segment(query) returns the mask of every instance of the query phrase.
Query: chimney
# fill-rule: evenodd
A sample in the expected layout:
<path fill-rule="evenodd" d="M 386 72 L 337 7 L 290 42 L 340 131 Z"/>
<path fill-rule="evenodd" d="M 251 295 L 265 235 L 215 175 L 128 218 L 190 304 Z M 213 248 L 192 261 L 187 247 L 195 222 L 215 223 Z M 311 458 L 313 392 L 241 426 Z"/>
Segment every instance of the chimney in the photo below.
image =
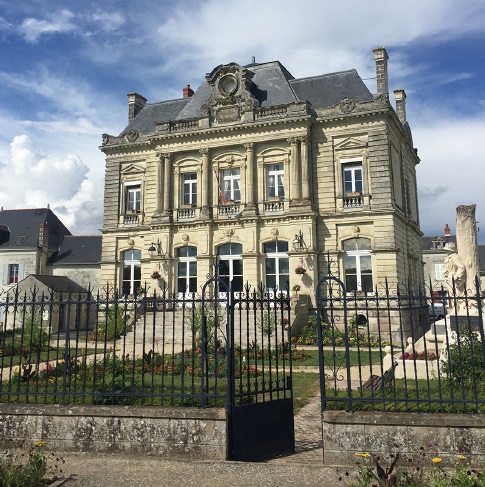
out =
<path fill-rule="evenodd" d="M 49 224 L 45 223 L 44 224 L 40 224 L 39 234 L 38 243 L 41 248 L 46 247 L 47 247 L 48 243 L 48 225 Z"/>
<path fill-rule="evenodd" d="M 378 47 L 373 50 L 375 59 L 376 67 L 377 93 L 378 94 L 389 94 L 388 83 L 388 76 L 387 67 L 388 55 L 386 49 L 383 47 Z"/>
<path fill-rule="evenodd" d="M 396 103 L 396 112 L 399 119 L 403 126 L 406 122 L 406 94 L 404 90 L 405 89 L 395 89 L 394 92 Z"/>
<path fill-rule="evenodd" d="M 447 237 L 451 236 L 450 235 L 450 229 L 448 225 L 449 224 L 446 224 L 444 230 L 444 235 Z"/>
<path fill-rule="evenodd" d="M 131 122 L 138 114 L 144 107 L 147 101 L 145 97 L 135 92 L 128 93 L 129 108 L 128 121 Z"/>
<path fill-rule="evenodd" d="M 188 97 L 192 97 L 194 95 L 194 91 L 191 89 L 189 84 L 186 84 L 188 85 L 184 88 L 183 89 L 183 96 L 184 98 Z"/>

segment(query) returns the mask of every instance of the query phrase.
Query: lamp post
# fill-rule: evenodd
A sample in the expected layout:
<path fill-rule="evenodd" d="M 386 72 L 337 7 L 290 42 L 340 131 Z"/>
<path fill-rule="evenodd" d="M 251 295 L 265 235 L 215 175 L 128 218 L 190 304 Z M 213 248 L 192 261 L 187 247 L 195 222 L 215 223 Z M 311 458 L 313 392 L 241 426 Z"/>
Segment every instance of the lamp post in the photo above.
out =
<path fill-rule="evenodd" d="M 159 239 L 158 238 L 156 243 L 152 242 L 148 250 L 150 257 L 153 258 L 156 256 L 160 257 L 161 255 L 161 244 Z"/>
<path fill-rule="evenodd" d="M 293 247 L 295 251 L 299 251 L 303 250 L 304 244 L 303 237 L 301 229 L 298 234 L 295 234 L 295 236 L 292 242 L 293 243 Z"/>

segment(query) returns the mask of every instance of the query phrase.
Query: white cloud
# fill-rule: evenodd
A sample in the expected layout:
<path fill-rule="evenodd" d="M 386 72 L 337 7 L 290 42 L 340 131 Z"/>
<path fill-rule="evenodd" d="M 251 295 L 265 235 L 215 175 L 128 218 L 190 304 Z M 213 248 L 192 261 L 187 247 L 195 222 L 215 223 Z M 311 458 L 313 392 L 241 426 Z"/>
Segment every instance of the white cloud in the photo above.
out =
<path fill-rule="evenodd" d="M 485 120 L 444 120 L 437 117 L 434 122 L 427 125 L 418 125 L 413 127 L 414 140 L 415 146 L 419 148 L 419 154 L 421 161 L 417 168 L 417 175 L 420 200 L 420 211 L 421 227 L 426 235 L 442 235 L 444 226 L 447 222 L 454 233 L 456 214 L 456 207 L 462 204 L 477 204 L 477 220 L 485 222 L 485 193 L 483 189 L 483 169 L 485 162 Z M 485 231 L 483 235 L 478 234 L 480 243 L 485 243 Z"/>
<path fill-rule="evenodd" d="M 71 231 L 94 232 L 101 226 L 102 218 L 102 192 L 96 191 L 96 185 L 91 181 L 87 179 L 89 169 L 78 156 L 71 155 L 63 156 L 55 154 L 42 154 L 33 144 L 29 137 L 25 135 L 15 136 L 12 142 L 10 159 L 0 166 L 0 178 L 4 181 L 9 181 L 9 188 L 15 188 L 15 192 L 10 190 L 6 193 L 0 193 L 0 206 L 7 208 L 45 207 L 49 204 L 51 208 Z"/>
<path fill-rule="evenodd" d="M 68 9 L 64 9 L 59 12 L 48 15 L 48 20 L 40 20 L 33 18 L 28 18 L 24 19 L 18 29 L 19 31 L 29 43 L 36 44 L 39 40 L 41 36 L 45 35 L 75 31 L 76 27 L 72 21 L 75 15 Z"/>
<path fill-rule="evenodd" d="M 92 16 L 93 20 L 99 24 L 102 30 L 109 32 L 115 31 L 121 27 L 125 22 L 125 18 L 121 12 L 111 11 L 103 11 L 97 10 Z"/>
<path fill-rule="evenodd" d="M 84 115 L 95 113 L 93 106 L 96 101 L 90 93 L 90 87 L 78 79 L 72 80 L 60 73 L 57 75 L 52 74 L 47 68 L 40 66 L 23 74 L 4 72 L 0 72 L 0 82 L 5 86 L 16 90 L 23 94 L 27 99 L 33 95 L 40 96 L 52 103 L 56 107 L 71 114 L 76 114 L 81 113 Z"/>

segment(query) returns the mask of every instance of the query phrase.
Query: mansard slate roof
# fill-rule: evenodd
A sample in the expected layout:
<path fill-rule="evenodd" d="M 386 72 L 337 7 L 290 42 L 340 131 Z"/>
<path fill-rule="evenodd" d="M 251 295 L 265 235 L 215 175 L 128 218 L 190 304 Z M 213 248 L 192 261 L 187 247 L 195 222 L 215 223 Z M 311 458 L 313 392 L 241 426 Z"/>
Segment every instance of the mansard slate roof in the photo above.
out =
<path fill-rule="evenodd" d="M 32 249 L 38 247 L 40 224 L 48 224 L 48 248 L 53 250 L 57 248 L 62 239 L 66 235 L 70 235 L 70 232 L 50 209 L 46 208 L 39 208 L 35 209 L 26 209 L 0 210 L 0 250 L 23 249 Z"/>
<path fill-rule="evenodd" d="M 101 259 L 102 237 L 101 235 L 81 236 L 74 236 L 70 235 L 64 237 L 59 247 L 59 249 L 49 260 L 48 264 L 50 265 L 57 266 L 79 264 L 99 264 Z"/>
<path fill-rule="evenodd" d="M 370 101 L 374 98 L 355 69 L 317 76 L 299 79 L 295 79 L 280 62 L 276 61 L 266 63 L 245 65 L 245 68 L 255 73 L 251 80 L 251 92 L 261 107 L 268 107 L 288 104 L 296 102 L 308 101 L 312 108 L 322 108 L 331 107 L 339 101 L 348 98 L 360 101 Z M 211 94 L 210 84 L 204 80 L 192 97 L 155 103 L 148 103 L 121 133 L 132 129 L 142 133 L 155 131 L 156 123 L 169 121 L 190 119 L 200 117 L 202 107 L 208 100 Z"/>

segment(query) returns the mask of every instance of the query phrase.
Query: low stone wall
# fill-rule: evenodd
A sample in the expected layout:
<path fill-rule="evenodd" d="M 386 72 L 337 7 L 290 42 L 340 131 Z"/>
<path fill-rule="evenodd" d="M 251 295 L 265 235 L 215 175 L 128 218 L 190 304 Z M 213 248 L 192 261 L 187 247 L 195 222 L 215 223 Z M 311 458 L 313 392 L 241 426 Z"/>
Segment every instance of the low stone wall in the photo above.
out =
<path fill-rule="evenodd" d="M 226 460 L 226 415 L 224 409 L 171 408 L 141 407 L 75 406 L 2 404 L 0 415 L 0 448 L 19 447 L 24 440 L 29 444 L 42 440 L 47 450 L 62 452 L 74 451 L 136 453 L 151 454 L 171 458 L 221 460 Z"/>
<path fill-rule="evenodd" d="M 437 453 L 449 464 L 454 465 L 458 454 L 468 455 L 474 464 L 485 461 L 485 419 L 482 415 L 452 414 L 361 412 L 348 413 L 341 411 L 325 411 L 323 416 L 324 463 L 328 465 L 353 465 L 356 461 L 355 452 L 370 452 L 375 453 L 387 459 L 390 453 L 400 452 L 407 457 L 419 458 L 422 453 L 421 447 L 433 454 Z M 438 444 L 428 448 L 429 443 Z"/>

